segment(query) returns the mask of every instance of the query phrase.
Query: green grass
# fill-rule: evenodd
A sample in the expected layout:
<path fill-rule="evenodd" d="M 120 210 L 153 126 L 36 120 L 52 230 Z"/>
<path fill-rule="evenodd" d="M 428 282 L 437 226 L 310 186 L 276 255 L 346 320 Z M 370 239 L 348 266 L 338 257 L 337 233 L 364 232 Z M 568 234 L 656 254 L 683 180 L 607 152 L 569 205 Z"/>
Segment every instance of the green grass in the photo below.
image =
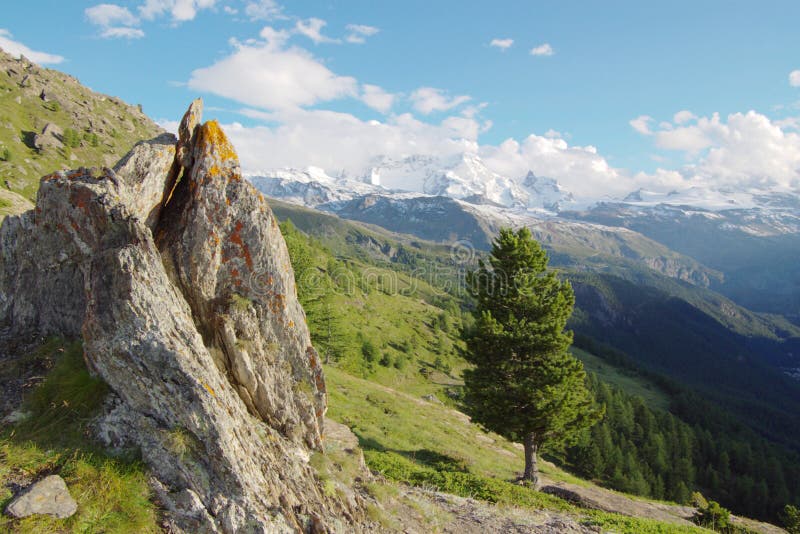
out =
<path fill-rule="evenodd" d="M 28 358 L 47 358 L 55 363 L 43 382 L 24 401 L 23 410 L 29 414 L 28 418 L 0 433 L 0 505 L 3 509 L 13 497 L 9 484 L 21 481 L 34 481 L 50 474 L 58 474 L 65 480 L 72 496 L 78 503 L 77 513 L 70 518 L 61 520 L 46 516 L 33 516 L 18 521 L 5 516 L 0 517 L 0 531 L 48 533 L 63 532 L 87 533 L 94 532 L 121 533 L 159 532 L 156 507 L 151 500 L 145 469 L 136 459 L 109 457 L 91 442 L 88 424 L 102 404 L 108 388 L 101 382 L 90 376 L 84 365 L 81 343 L 65 344 L 57 340 L 51 340 Z"/>
<path fill-rule="evenodd" d="M 651 409 L 668 410 L 670 401 L 668 396 L 656 385 L 630 371 L 613 366 L 599 357 L 576 347 L 569 349 L 576 357 L 582 361 L 587 372 L 594 373 L 602 381 L 618 388 L 631 395 L 641 397 Z"/>
<path fill-rule="evenodd" d="M 8 161 L 0 161 L 0 184 L 7 179 L 11 184 L 12 190 L 26 198 L 33 200 L 38 189 L 40 177 L 60 169 L 81 166 L 111 166 L 138 141 L 154 137 L 160 129 L 154 123 L 116 100 L 93 92 L 69 79 L 62 73 L 40 67 L 40 73 L 34 76 L 48 86 L 47 92 L 62 100 L 59 105 L 41 100 L 36 93 L 22 88 L 3 70 L 0 74 L 0 115 L 5 123 L 11 124 L 12 128 L 0 128 L 0 150 L 8 150 L 10 156 Z M 59 125 L 65 133 L 69 127 L 78 135 L 72 139 L 73 147 L 66 146 L 41 152 L 31 147 L 33 137 L 49 122 Z M 94 143 L 91 132 L 87 130 L 90 116 L 95 124 L 101 124 L 103 119 L 109 122 L 103 126 L 107 133 L 100 134 Z M 91 112 L 79 104 L 85 100 L 92 106 Z M 123 123 L 129 124 L 133 131 L 123 127 Z M 73 112 L 77 113 L 81 120 L 76 120 Z M 117 132 L 116 136 L 112 135 L 112 130 Z M 18 97 L 22 103 L 15 102 Z"/>

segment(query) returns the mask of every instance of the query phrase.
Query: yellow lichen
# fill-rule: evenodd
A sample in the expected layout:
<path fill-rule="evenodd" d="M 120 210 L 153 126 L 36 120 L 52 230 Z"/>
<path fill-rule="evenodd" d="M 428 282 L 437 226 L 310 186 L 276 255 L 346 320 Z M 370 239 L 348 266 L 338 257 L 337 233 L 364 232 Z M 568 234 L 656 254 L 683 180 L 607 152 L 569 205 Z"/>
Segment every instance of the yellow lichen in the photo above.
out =
<path fill-rule="evenodd" d="M 216 398 L 216 394 L 212 387 L 204 382 L 201 382 L 202 386 L 207 390 L 212 397 Z"/>

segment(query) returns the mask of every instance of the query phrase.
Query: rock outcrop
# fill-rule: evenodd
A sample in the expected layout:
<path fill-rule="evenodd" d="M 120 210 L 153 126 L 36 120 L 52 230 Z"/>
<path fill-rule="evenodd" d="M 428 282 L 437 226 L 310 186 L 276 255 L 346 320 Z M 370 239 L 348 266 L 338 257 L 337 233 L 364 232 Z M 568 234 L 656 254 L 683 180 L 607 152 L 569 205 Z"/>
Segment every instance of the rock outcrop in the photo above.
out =
<path fill-rule="evenodd" d="M 35 210 L 6 218 L 0 231 L 0 339 L 3 343 L 45 335 L 83 336 L 86 363 L 113 391 L 104 416 L 94 425 L 99 437 L 114 447 L 138 447 L 157 480 L 154 486 L 174 528 L 190 532 L 235 532 L 358 531 L 367 529 L 361 499 L 342 500 L 325 494 L 308 462 L 310 454 L 321 449 L 326 398 L 324 377 L 298 301 L 287 250 L 273 214 L 261 195 L 241 177 L 236 153 L 216 121 L 200 124 L 201 102 L 195 101 L 183 119 L 178 140 L 168 134 L 139 144 L 112 169 L 60 172 L 42 178 Z"/>

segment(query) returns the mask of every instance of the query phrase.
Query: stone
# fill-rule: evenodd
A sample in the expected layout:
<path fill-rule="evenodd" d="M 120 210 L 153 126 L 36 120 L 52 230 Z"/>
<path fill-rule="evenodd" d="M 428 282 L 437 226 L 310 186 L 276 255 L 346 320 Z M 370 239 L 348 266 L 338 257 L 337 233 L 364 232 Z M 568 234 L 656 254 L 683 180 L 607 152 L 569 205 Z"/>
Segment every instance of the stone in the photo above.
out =
<path fill-rule="evenodd" d="M 50 148 L 59 148 L 63 146 L 63 131 L 60 127 L 53 123 L 47 123 L 42 130 L 40 134 L 35 135 L 33 143 L 35 148 L 41 151 Z"/>
<path fill-rule="evenodd" d="M 34 210 L 6 218 L 0 229 L 0 350 L 14 340 L 56 335 L 66 338 L 83 337 L 86 366 L 112 390 L 103 413 L 92 425 L 96 436 L 113 448 L 137 449 L 162 489 L 156 493 L 176 532 L 292 532 L 309 530 L 363 532 L 375 530 L 366 515 L 366 500 L 356 492 L 348 498 L 325 494 L 308 460 L 313 452 L 322 450 L 326 393 L 321 364 L 309 336 L 304 313 L 298 301 L 288 250 L 266 200 L 242 177 L 235 151 L 217 122 L 201 123 L 202 101 L 193 102 L 180 127 L 180 139 L 165 135 L 138 145 L 113 168 L 61 171 L 42 178 Z"/>
<path fill-rule="evenodd" d="M 64 481 L 59 475 L 50 475 L 26 489 L 21 495 L 12 500 L 6 509 L 7 514 L 16 518 L 22 518 L 38 514 L 45 514 L 61 519 L 71 517 L 77 510 L 77 504 L 70 494 Z"/>

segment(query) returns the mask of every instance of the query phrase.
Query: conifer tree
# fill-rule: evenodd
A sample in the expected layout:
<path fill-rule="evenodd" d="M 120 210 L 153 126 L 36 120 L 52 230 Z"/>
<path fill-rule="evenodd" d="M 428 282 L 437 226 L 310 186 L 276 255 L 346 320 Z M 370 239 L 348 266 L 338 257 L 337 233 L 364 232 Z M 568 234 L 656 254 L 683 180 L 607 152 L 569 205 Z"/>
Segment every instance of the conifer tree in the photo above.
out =
<path fill-rule="evenodd" d="M 469 286 L 477 303 L 475 328 L 467 340 L 468 359 L 475 367 L 465 373 L 466 398 L 474 420 L 486 428 L 525 445 L 525 467 L 523 479 L 538 487 L 537 453 L 542 446 L 574 441 L 582 429 L 589 427 L 601 417 L 602 411 L 595 406 L 592 395 L 586 386 L 586 376 L 582 363 L 568 352 L 573 334 L 564 329 L 574 307 L 574 295 L 569 283 L 560 281 L 554 272 L 547 269 L 547 255 L 525 227 L 517 231 L 503 228 L 494 242 L 488 264 L 482 262 L 468 278 Z"/>

